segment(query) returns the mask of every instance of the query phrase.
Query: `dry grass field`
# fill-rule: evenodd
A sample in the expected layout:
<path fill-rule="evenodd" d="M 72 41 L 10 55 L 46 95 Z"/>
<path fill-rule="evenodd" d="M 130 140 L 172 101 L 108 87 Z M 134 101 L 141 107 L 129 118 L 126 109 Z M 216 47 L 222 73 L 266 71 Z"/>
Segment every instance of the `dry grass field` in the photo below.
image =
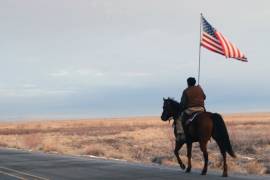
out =
<path fill-rule="evenodd" d="M 176 160 L 173 155 L 174 138 L 172 133 L 172 129 L 168 122 L 162 122 L 159 117 L 135 117 L 133 118 L 90 119 L 88 120 L 46 120 L 0 123 L 0 146 L 48 152 L 57 152 L 62 154 L 83 155 L 92 155 L 145 163 L 156 163 L 171 166 L 177 165 Z M 251 114 L 241 114 L 223 115 L 230 135 L 234 150 L 239 158 L 233 159 L 228 156 L 229 172 L 235 172 L 257 174 L 261 175 L 266 174 L 270 174 L 270 113 L 255 113 Z M 209 164 L 209 169 L 215 169 L 221 171 L 222 161 L 219 151 L 214 141 L 211 141 L 208 145 L 210 163 Z M 202 154 L 198 147 L 198 143 L 194 143 L 192 164 L 193 162 L 193 168 L 202 168 Z M 184 146 L 181 151 L 181 157 L 186 163 L 186 149 Z"/>

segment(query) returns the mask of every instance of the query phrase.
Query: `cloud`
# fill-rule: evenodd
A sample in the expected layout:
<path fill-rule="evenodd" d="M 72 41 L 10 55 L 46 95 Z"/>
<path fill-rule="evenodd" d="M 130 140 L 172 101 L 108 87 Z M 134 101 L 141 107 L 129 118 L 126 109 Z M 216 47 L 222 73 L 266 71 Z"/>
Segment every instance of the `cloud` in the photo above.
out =
<path fill-rule="evenodd" d="M 71 70 L 59 70 L 55 72 L 50 73 L 49 76 L 56 77 L 67 77 L 78 78 L 83 76 L 84 77 L 98 77 L 105 76 L 105 73 L 99 70 L 91 69 L 73 69 Z"/>
<path fill-rule="evenodd" d="M 74 75 L 87 76 L 104 76 L 105 74 L 105 73 L 99 70 L 91 69 L 77 69 L 79 70 L 75 70 Z"/>
<path fill-rule="evenodd" d="M 4 88 L 0 89 L 0 97 L 3 98 L 23 98 L 40 97 L 63 96 L 73 94 L 77 92 L 75 90 L 65 89 L 43 89 L 35 87 L 25 87 L 23 88 Z"/>
<path fill-rule="evenodd" d="M 96 71 L 95 76 L 100 76 L 100 77 L 105 75 L 106 74 L 101 72 L 97 72 Z"/>
<path fill-rule="evenodd" d="M 55 77 L 65 77 L 71 74 L 70 73 L 70 72 L 66 70 L 59 70 L 59 71 L 51 73 L 48 75 Z"/>
<path fill-rule="evenodd" d="M 128 72 L 124 73 L 121 73 L 122 76 L 135 77 L 145 77 L 150 76 L 153 74 L 146 72 Z"/>
<path fill-rule="evenodd" d="M 22 88 L 29 89 L 35 88 L 38 87 L 34 84 L 24 84 L 23 83 Z"/>

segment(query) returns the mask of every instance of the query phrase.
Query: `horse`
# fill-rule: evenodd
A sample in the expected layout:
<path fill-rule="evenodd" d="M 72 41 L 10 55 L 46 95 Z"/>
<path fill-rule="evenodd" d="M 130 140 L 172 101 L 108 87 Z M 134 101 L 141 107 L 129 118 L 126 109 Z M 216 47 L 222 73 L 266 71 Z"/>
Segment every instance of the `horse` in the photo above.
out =
<path fill-rule="evenodd" d="M 223 158 L 223 172 L 222 177 L 228 177 L 226 157 L 226 151 L 231 157 L 236 158 L 236 156 L 233 150 L 231 145 L 230 140 L 226 126 L 223 119 L 221 115 L 217 113 L 205 112 L 200 112 L 187 126 L 185 122 L 182 122 L 186 138 L 185 142 L 176 141 L 175 146 L 174 153 L 180 166 L 180 168 L 185 169 L 185 165 L 184 164 L 179 156 L 179 151 L 186 142 L 187 148 L 188 166 L 185 172 L 188 173 L 191 171 L 192 165 L 191 167 L 192 145 L 193 142 L 199 142 L 200 148 L 203 153 L 204 161 L 204 165 L 200 175 L 206 175 L 208 166 L 208 159 L 207 144 L 211 137 L 215 140 L 219 148 Z M 167 121 L 173 119 L 175 122 L 184 110 L 180 103 L 171 98 L 167 99 L 163 98 L 164 103 L 163 104 L 163 111 L 161 117 L 161 121 Z M 176 128 L 174 125 L 174 134 L 176 138 Z"/>

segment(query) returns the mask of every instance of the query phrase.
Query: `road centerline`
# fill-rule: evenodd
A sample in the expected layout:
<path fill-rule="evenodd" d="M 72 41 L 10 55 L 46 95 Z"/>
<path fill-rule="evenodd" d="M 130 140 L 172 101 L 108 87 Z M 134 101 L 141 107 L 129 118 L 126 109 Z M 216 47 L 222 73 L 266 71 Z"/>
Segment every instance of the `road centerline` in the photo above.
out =
<path fill-rule="evenodd" d="M 0 169 L 0 173 L 1 173 L 11 176 L 15 177 L 22 180 L 29 180 L 30 177 L 30 179 L 41 180 L 51 180 L 43 177 L 28 173 L 14 169 L 9 168 L 5 167 L 2 167 L 1 165 Z"/>
<path fill-rule="evenodd" d="M 18 176 L 5 172 L 4 172 L 0 170 L 0 174 L 2 174 L 12 177 L 14 177 L 20 180 L 26 180 L 23 178 Z"/>

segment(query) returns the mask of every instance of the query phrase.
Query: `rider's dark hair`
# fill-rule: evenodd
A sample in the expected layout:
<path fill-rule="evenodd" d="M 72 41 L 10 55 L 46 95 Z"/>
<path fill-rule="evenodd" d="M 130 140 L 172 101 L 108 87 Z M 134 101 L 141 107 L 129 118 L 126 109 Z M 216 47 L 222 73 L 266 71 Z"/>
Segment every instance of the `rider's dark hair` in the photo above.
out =
<path fill-rule="evenodd" d="M 189 77 L 187 80 L 188 87 L 189 86 L 194 86 L 196 83 L 196 79 L 193 77 Z"/>

